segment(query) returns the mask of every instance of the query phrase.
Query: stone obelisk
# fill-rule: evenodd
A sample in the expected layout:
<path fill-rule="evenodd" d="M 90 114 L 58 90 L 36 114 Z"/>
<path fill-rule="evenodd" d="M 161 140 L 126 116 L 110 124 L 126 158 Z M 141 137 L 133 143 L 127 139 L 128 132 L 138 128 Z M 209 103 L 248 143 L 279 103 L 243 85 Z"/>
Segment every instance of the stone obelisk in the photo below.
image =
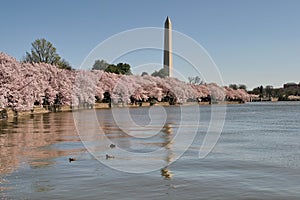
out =
<path fill-rule="evenodd" d="M 172 41 L 172 26 L 171 21 L 169 17 L 167 17 L 167 18 L 164 25 L 164 63 L 163 61 L 165 71 L 166 71 L 167 76 L 172 77 Z"/>

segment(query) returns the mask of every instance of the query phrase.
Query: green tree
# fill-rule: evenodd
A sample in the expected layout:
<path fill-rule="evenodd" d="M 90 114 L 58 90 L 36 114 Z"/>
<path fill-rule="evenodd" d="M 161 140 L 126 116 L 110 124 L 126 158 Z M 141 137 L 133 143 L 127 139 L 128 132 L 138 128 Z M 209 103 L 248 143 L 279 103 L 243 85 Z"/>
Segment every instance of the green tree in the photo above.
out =
<path fill-rule="evenodd" d="M 95 60 L 95 63 L 93 65 L 92 70 L 101 70 L 105 71 L 105 69 L 110 65 L 104 60 Z"/>
<path fill-rule="evenodd" d="M 240 89 L 244 89 L 246 91 L 247 90 L 247 86 L 244 84 L 239 84 L 238 88 Z"/>
<path fill-rule="evenodd" d="M 237 84 L 231 84 L 230 83 L 229 88 L 236 90 L 238 89 L 238 88 Z"/>
<path fill-rule="evenodd" d="M 118 74 L 120 74 L 119 70 L 118 70 L 116 65 L 112 64 L 110 64 L 110 66 L 109 64 L 105 70 L 105 72 L 113 73 Z"/>
<path fill-rule="evenodd" d="M 150 75 L 146 72 L 142 72 L 141 76 Z"/>
<path fill-rule="evenodd" d="M 105 68 L 105 72 L 108 72 L 117 74 L 132 75 L 130 68 L 130 65 L 126 63 L 119 63 L 116 65 L 112 64 L 108 65 L 106 69 Z"/>
<path fill-rule="evenodd" d="M 167 74 L 164 68 L 163 68 L 158 71 L 155 70 L 151 75 L 151 76 L 155 76 L 156 77 L 157 76 L 163 78 L 167 76 Z"/>
<path fill-rule="evenodd" d="M 259 94 L 260 92 L 260 97 L 264 97 L 263 92 L 264 94 L 264 89 L 262 85 L 259 87 L 259 92 L 260 90 Z"/>
<path fill-rule="evenodd" d="M 31 52 L 26 52 L 26 55 L 24 59 L 25 62 L 34 62 L 38 63 L 42 62 L 52 64 L 57 64 L 61 58 L 60 57 L 56 52 L 56 48 L 52 45 L 53 44 L 45 39 L 37 39 L 30 45 L 32 45 Z"/>
<path fill-rule="evenodd" d="M 236 90 L 238 89 L 242 89 L 246 90 L 247 88 L 248 87 L 244 84 L 238 84 L 240 85 L 235 84 L 231 84 L 230 83 L 229 88 Z"/>
<path fill-rule="evenodd" d="M 126 63 L 118 63 L 117 66 L 118 70 L 119 68 L 120 74 L 131 75 L 132 75 L 130 68 L 130 65 Z"/>
<path fill-rule="evenodd" d="M 62 59 L 57 63 L 59 64 L 57 64 L 59 68 L 63 69 L 72 70 L 72 68 L 68 61 L 64 60 L 66 59 Z"/>
<path fill-rule="evenodd" d="M 38 39 L 31 43 L 31 50 L 30 52 L 26 52 L 26 56 L 23 58 L 23 62 L 40 63 L 40 62 L 47 63 L 51 64 L 63 69 L 71 69 L 71 67 L 69 63 L 65 60 L 60 57 L 56 51 L 56 49 L 51 42 L 47 41 L 46 39 L 42 38 L 43 39 Z"/>
<path fill-rule="evenodd" d="M 273 96 L 272 94 L 273 90 L 273 86 L 269 85 L 268 84 L 265 88 L 265 91 L 268 98 L 269 96 L 269 98 Z"/>

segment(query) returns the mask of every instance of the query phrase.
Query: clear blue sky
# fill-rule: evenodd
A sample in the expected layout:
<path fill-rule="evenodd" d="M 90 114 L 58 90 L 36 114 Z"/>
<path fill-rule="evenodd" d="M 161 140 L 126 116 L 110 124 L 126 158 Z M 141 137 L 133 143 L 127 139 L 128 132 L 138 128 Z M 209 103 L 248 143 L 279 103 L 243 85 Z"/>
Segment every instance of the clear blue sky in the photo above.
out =
<path fill-rule="evenodd" d="M 225 84 L 236 83 L 242 83 L 247 85 L 249 89 L 257 86 L 269 84 L 278 87 L 287 82 L 300 82 L 300 0 L 188 0 L 184 1 L 162 0 L 143 1 L 139 0 L 121 0 L 117 1 L 111 0 L 88 0 L 84 1 L 62 0 L 0 0 L 1 9 L 0 16 L 0 50 L 20 60 L 25 53 L 30 50 L 30 45 L 36 38 L 45 38 L 54 44 L 61 56 L 70 62 L 73 67 L 79 67 L 89 52 L 98 44 L 114 34 L 130 29 L 144 27 L 162 27 L 166 16 L 170 16 L 173 24 L 173 29 L 183 33 L 191 37 L 203 46 L 211 56 L 219 68 Z"/>

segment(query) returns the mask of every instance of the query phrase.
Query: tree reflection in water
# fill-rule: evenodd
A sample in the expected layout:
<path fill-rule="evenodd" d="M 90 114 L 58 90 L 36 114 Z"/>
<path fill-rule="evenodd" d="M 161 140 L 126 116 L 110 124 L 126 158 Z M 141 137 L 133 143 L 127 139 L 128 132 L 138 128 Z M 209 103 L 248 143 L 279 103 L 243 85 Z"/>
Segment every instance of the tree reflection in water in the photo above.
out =
<path fill-rule="evenodd" d="M 69 143 L 80 143 L 80 140 L 76 132 L 74 125 L 72 113 L 62 112 L 64 113 L 57 113 L 39 114 L 32 116 L 25 117 L 11 121 L 0 121 L 0 175 L 14 172 L 22 164 L 28 165 L 32 168 L 37 168 L 50 166 L 54 164 L 56 158 L 85 151 L 83 147 L 75 145 L 75 147 L 70 148 Z"/>

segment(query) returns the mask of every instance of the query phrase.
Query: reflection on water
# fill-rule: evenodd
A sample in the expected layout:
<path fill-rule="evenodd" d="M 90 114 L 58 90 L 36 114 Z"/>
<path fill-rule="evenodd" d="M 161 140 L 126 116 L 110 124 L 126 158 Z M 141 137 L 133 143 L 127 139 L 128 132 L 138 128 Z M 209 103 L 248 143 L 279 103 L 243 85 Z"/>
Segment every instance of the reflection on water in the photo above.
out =
<path fill-rule="evenodd" d="M 165 160 L 167 164 L 165 168 L 161 169 L 161 175 L 167 179 L 171 179 L 173 176 L 173 175 L 169 169 L 168 170 L 168 166 L 172 161 L 173 163 L 174 154 L 172 150 L 172 133 L 173 135 L 172 126 L 169 124 L 165 124 L 164 128 L 163 129 L 164 137 L 165 141 L 163 145 L 165 147 L 166 151 L 166 156 Z"/>
<path fill-rule="evenodd" d="M 186 143 L 180 139 L 175 140 L 180 120 L 180 114 L 177 107 L 166 107 L 168 117 L 158 133 L 154 135 L 155 125 L 140 129 L 125 126 L 127 133 L 118 127 L 114 121 L 110 110 L 97 110 L 96 114 L 103 132 L 95 135 L 91 144 L 102 159 L 100 162 L 87 153 L 76 132 L 73 119 L 73 113 L 55 113 L 31 116 L 10 122 L 0 121 L 0 199 L 129 199 L 258 199 L 300 199 L 300 158 L 299 133 L 300 107 L 299 103 L 269 104 L 249 104 L 228 106 L 227 119 L 221 138 L 211 154 L 204 159 L 198 159 L 198 151 L 205 135 L 210 117 L 210 107 L 201 107 L 201 120 L 196 140 L 178 161 L 177 157 Z M 149 166 L 158 161 L 165 165 L 151 172 L 136 174 L 122 172 L 109 168 L 109 163 L 119 167 L 126 164 L 134 169 L 138 166 Z M 198 123 L 194 115 L 195 108 L 189 106 L 186 111 L 187 121 L 182 128 L 185 137 L 189 137 Z M 149 112 L 148 108 L 130 109 L 136 123 L 141 126 L 149 125 L 149 118 L 143 116 Z M 109 142 L 104 146 L 98 141 L 100 134 L 105 135 Z M 118 148 L 130 153 L 136 153 L 134 157 L 127 158 L 125 153 L 118 153 Z M 159 154 L 154 154 L 150 157 L 144 158 L 145 153 L 149 153 L 161 150 Z M 90 128 L 90 124 L 83 122 L 83 130 Z M 106 159 L 105 154 L 113 155 L 115 159 Z M 127 119 L 121 119 L 122 124 L 128 123 Z M 69 158 L 75 158 L 74 162 L 69 162 Z M 116 146 L 110 147 L 111 143 Z"/>
<path fill-rule="evenodd" d="M 174 161 L 177 152 L 177 158 L 182 151 L 178 147 L 176 153 L 174 153 L 172 148 L 174 135 L 179 135 L 178 130 L 180 115 L 180 111 L 173 115 L 166 115 L 167 117 L 164 125 L 159 121 L 160 113 L 152 110 L 152 114 L 151 118 L 143 118 L 144 122 L 139 121 L 142 115 L 148 115 L 152 109 L 146 108 L 142 109 L 131 109 L 131 116 L 126 115 L 126 109 L 118 109 L 118 111 L 106 110 L 102 110 L 95 113 L 87 111 L 80 112 L 76 112 L 74 117 L 77 129 L 84 144 L 94 157 L 107 166 L 123 171 L 135 173 L 150 172 L 155 170 L 159 170 Z M 116 158 L 113 162 L 107 162 L 103 160 L 109 156 Z M 118 119 L 114 118 L 116 113 L 118 114 Z M 111 148 L 112 143 L 116 148 Z M 179 147 L 182 148 L 183 144 Z M 147 162 L 152 161 L 150 164 Z M 178 107 L 176 109 L 181 110 Z M 176 110 L 171 111 L 176 112 Z M 137 121 L 140 123 L 135 123 Z"/>
<path fill-rule="evenodd" d="M 73 124 L 72 113 L 59 114 L 55 114 L 44 114 L 31 116 L 27 118 L 17 120 L 15 118 L 13 122 L 0 121 L 1 126 L 0 133 L 0 174 L 11 173 L 23 163 L 27 163 L 32 168 L 47 167 L 55 163 L 54 158 L 82 151 L 84 149 L 75 149 L 66 145 L 64 148 L 58 148 L 54 145 L 65 143 L 74 142 L 78 142 L 80 141 L 74 128 Z"/>

